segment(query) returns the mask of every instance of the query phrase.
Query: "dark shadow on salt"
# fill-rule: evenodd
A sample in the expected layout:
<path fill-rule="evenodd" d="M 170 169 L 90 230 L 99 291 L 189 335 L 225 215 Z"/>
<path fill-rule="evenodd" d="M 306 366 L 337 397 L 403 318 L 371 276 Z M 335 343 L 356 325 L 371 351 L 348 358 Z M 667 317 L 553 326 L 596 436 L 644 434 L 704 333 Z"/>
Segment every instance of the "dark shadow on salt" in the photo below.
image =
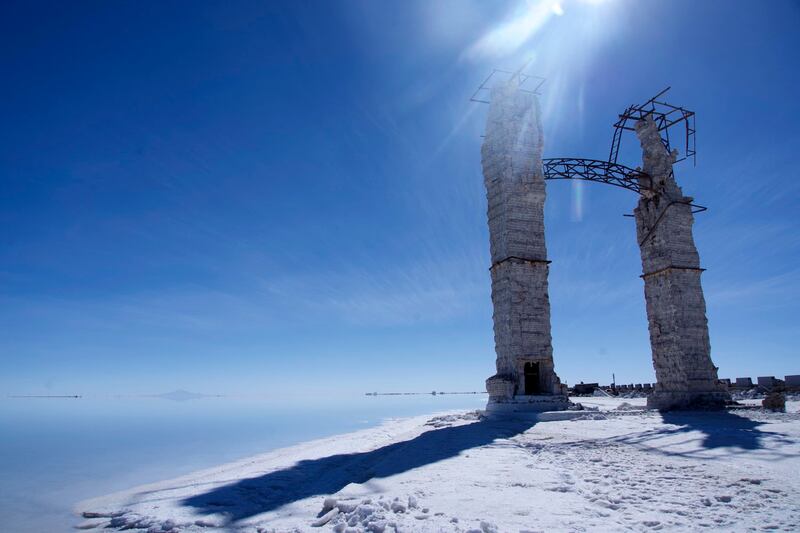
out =
<path fill-rule="evenodd" d="M 764 431 L 760 428 L 769 423 L 768 419 L 764 420 L 755 420 L 754 416 L 762 417 L 771 415 L 721 410 L 717 411 L 670 411 L 659 414 L 665 425 L 649 430 L 608 439 L 609 442 L 633 445 L 651 452 L 672 456 L 679 456 L 709 460 L 742 454 L 753 451 L 759 451 L 764 459 L 779 460 L 796 457 L 797 454 L 784 452 L 782 448 L 795 442 L 784 434 L 774 431 Z M 683 440 L 672 438 L 667 438 L 686 436 Z"/>
<path fill-rule="evenodd" d="M 351 483 L 361 484 L 376 478 L 385 478 L 453 457 L 467 450 L 488 445 L 498 439 L 507 439 L 524 432 L 534 425 L 534 421 L 506 420 L 482 420 L 469 424 L 430 430 L 410 440 L 391 444 L 368 452 L 334 455 L 312 460 L 303 460 L 288 468 L 268 473 L 258 477 L 238 481 L 186 499 L 182 503 L 206 514 L 219 513 L 226 515 L 230 524 L 315 495 L 332 495 Z"/>
<path fill-rule="evenodd" d="M 758 428 L 766 422 L 757 421 L 748 417 L 722 410 L 720 411 L 678 411 L 662 413 L 662 418 L 665 423 L 678 426 L 678 431 L 699 431 L 703 436 L 700 445 L 707 450 L 722 448 L 736 448 L 742 450 L 757 450 L 765 447 L 765 438 L 780 438 L 781 434 L 767 433 Z"/>

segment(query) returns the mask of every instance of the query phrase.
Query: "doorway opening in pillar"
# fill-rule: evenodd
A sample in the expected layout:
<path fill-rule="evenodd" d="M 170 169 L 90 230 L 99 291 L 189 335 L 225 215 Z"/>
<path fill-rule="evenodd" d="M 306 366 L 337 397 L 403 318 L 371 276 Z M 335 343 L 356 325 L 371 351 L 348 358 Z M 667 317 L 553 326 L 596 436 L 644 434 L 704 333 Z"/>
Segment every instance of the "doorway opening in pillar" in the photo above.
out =
<path fill-rule="evenodd" d="M 541 393 L 539 363 L 537 362 L 527 362 L 524 366 L 524 395 L 535 395 Z"/>

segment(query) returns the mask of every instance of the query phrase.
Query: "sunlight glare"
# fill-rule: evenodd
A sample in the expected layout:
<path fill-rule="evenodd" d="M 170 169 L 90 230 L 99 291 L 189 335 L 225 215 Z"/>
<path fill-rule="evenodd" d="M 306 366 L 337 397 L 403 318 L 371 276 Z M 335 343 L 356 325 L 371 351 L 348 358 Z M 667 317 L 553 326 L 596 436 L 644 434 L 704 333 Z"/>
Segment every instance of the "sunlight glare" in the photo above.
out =
<path fill-rule="evenodd" d="M 584 183 L 579 180 L 572 180 L 571 187 L 571 220 L 574 222 L 582 222 L 584 215 Z"/>
<path fill-rule="evenodd" d="M 541 0 L 533 2 L 529 2 L 526 9 L 518 16 L 490 31 L 470 47 L 466 54 L 472 58 L 504 56 L 514 52 L 527 41 L 539 30 L 545 25 L 547 21 L 559 11 L 563 14 L 563 9 L 557 0 Z"/>
<path fill-rule="evenodd" d="M 529 0 L 522 4 L 513 17 L 490 30 L 468 48 L 463 55 L 469 59 L 474 60 L 497 58 L 512 55 L 533 37 L 542 30 L 553 17 L 562 17 L 569 11 L 574 4 L 587 4 L 596 5 L 610 3 L 610 0 Z"/>

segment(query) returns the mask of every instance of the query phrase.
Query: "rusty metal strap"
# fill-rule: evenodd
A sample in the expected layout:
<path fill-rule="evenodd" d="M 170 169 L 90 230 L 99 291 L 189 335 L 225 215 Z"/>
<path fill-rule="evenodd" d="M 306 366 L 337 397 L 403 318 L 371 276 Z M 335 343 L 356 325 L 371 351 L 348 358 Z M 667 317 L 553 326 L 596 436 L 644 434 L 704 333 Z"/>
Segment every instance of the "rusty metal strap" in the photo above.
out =
<path fill-rule="evenodd" d="M 639 243 L 640 248 L 653 233 L 658 226 L 663 217 L 671 206 L 675 204 L 680 204 L 689 206 L 690 208 L 695 206 L 690 202 L 675 200 L 673 200 L 663 209 L 656 220 L 653 225 L 649 230 L 645 237 Z M 696 207 L 702 207 L 701 205 Z M 705 208 L 701 209 L 705 211 Z"/>
<path fill-rule="evenodd" d="M 706 270 L 706 269 L 698 267 L 676 266 L 673 265 L 666 267 L 650 273 L 646 273 L 640 276 L 642 279 L 646 279 L 648 277 L 656 275 L 671 270 L 688 270 L 702 272 Z"/>
<path fill-rule="evenodd" d="M 519 262 L 535 264 L 550 264 L 552 261 L 539 259 L 524 258 L 516 256 L 509 256 L 496 262 L 490 267 L 490 271 L 496 267 L 506 262 Z"/>

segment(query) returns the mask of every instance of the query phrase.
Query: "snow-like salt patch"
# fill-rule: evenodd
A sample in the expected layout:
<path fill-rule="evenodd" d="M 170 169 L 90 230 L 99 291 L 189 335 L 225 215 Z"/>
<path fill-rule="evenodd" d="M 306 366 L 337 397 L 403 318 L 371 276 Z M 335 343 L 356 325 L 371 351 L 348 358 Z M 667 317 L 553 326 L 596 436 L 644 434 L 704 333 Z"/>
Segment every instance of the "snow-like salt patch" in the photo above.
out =
<path fill-rule="evenodd" d="M 581 397 L 581 401 L 594 408 L 579 419 L 549 422 L 484 419 L 479 413 L 457 413 L 389 421 L 379 427 L 299 445 L 169 481 L 82 503 L 85 521 L 81 526 L 104 530 L 137 529 L 152 532 L 248 531 L 260 533 L 292 531 L 335 531 L 339 533 L 454 532 L 629 530 L 738 530 L 770 528 L 793 530 L 800 521 L 800 418 L 796 403 L 781 414 L 745 408 L 728 412 L 666 413 L 645 412 L 643 400 Z"/>

